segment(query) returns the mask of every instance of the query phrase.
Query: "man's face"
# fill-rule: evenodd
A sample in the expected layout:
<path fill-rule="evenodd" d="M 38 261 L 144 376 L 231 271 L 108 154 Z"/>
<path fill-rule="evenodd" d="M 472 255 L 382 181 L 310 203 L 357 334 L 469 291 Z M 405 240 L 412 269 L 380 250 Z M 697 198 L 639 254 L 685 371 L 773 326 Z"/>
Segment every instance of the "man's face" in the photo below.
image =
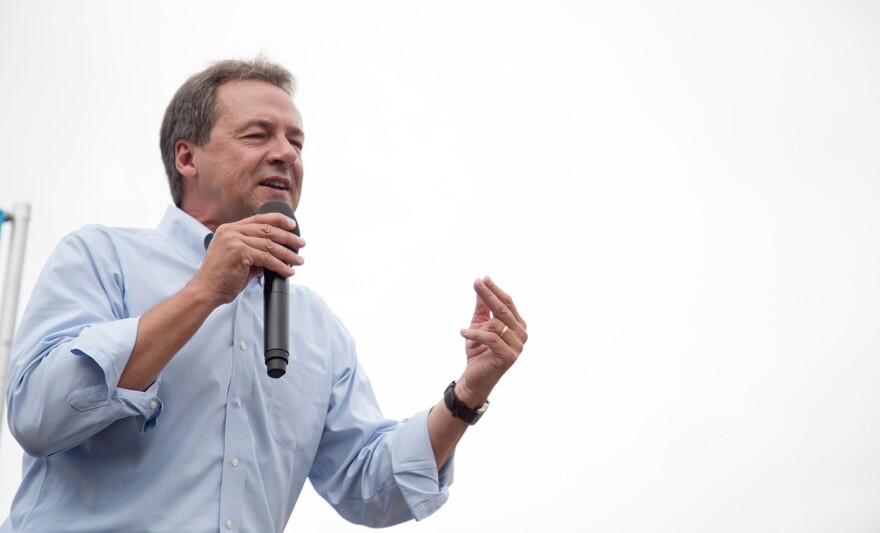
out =
<path fill-rule="evenodd" d="M 191 162 L 181 170 L 181 145 L 184 141 L 178 143 L 178 167 L 186 180 L 182 208 L 212 230 L 221 224 L 240 220 L 255 214 L 263 203 L 272 200 L 284 201 L 295 209 L 299 201 L 303 177 L 302 150 L 304 138 L 300 114 L 290 98 L 282 89 L 265 82 L 253 80 L 226 82 L 216 89 L 215 100 L 217 107 L 216 120 L 207 143 L 200 147 L 190 143 L 183 147 L 184 152 L 191 151 Z"/>

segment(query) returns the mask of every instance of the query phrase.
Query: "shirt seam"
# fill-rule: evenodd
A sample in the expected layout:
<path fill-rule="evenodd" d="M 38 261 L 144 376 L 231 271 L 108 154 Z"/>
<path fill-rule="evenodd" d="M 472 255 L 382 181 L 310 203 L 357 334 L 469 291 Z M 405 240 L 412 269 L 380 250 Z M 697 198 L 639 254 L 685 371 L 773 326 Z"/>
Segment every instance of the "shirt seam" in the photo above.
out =
<path fill-rule="evenodd" d="M 38 492 L 32 503 L 31 507 L 28 511 L 22 525 L 22 529 L 26 528 L 35 509 L 41 499 L 43 491 L 45 487 L 45 482 L 47 477 L 48 463 L 48 458 L 44 458 L 40 459 L 41 463 L 41 472 L 40 487 Z"/>

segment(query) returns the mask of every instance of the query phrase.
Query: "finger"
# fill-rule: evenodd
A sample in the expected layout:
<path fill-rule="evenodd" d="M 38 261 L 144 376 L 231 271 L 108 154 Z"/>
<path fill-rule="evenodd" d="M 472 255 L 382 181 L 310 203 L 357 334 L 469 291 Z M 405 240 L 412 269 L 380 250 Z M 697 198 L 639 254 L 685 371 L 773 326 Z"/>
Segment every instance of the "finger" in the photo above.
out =
<path fill-rule="evenodd" d="M 215 232 L 215 239 L 223 240 L 223 237 L 232 238 L 236 235 L 244 235 L 255 237 L 269 238 L 276 242 L 294 250 L 298 250 L 306 245 L 305 240 L 291 232 L 286 228 L 295 227 L 295 221 L 277 213 L 257 215 L 237 222 L 220 225 Z"/>
<path fill-rule="evenodd" d="M 262 250 L 257 247 L 251 246 L 242 241 L 240 244 L 243 249 L 240 253 L 240 260 L 243 265 L 249 267 L 258 276 L 261 270 L 268 270 L 284 277 L 289 277 L 296 273 L 287 259 L 282 259 L 275 255 L 272 251 L 283 250 L 287 253 L 299 257 L 289 250 L 270 241 L 266 245 L 270 247 L 270 250 Z"/>
<path fill-rule="evenodd" d="M 487 347 L 496 355 L 509 358 L 516 358 L 522 350 L 522 345 L 513 346 L 503 340 L 494 332 L 486 330 L 469 328 L 461 329 L 460 335 L 469 341 L 474 342 Z"/>
<path fill-rule="evenodd" d="M 283 277 L 291 277 L 296 273 L 292 266 L 272 255 L 267 252 L 262 255 L 258 254 L 258 259 L 253 266 L 262 267 L 264 271 L 270 271 Z"/>
<path fill-rule="evenodd" d="M 304 261 L 299 255 L 271 239 L 263 236 L 256 237 L 248 235 L 241 226 L 237 227 L 221 226 L 217 231 L 207 252 L 206 261 L 214 258 L 223 262 L 231 261 L 252 270 L 250 277 L 266 268 L 285 277 L 291 276 L 294 272 L 290 265 L 301 265 Z M 282 230 L 266 225 L 259 225 L 263 228 L 257 232 L 262 235 L 271 234 L 275 232 L 286 233 Z"/>
<path fill-rule="evenodd" d="M 512 297 L 499 287 L 489 276 L 484 276 L 483 281 L 486 285 L 498 298 L 502 302 L 508 307 L 516 318 L 517 321 L 522 325 L 523 329 L 527 329 L 526 323 L 519 313 L 513 300 Z"/>
<path fill-rule="evenodd" d="M 282 245 L 271 238 L 265 237 L 258 237 L 242 236 L 241 241 L 251 248 L 260 252 L 269 253 L 286 264 L 291 265 L 303 265 L 304 259 L 299 255 L 286 246 Z"/>
<path fill-rule="evenodd" d="M 305 247 L 306 241 L 301 237 L 296 235 L 292 232 L 296 225 L 294 220 L 279 213 L 268 213 L 266 214 L 259 214 L 234 224 L 234 227 L 240 229 L 241 232 L 253 236 L 261 236 L 272 239 L 281 244 L 295 250 Z"/>
<path fill-rule="evenodd" d="M 490 331 L 496 334 L 501 340 L 503 342 L 509 345 L 517 351 L 522 351 L 525 341 L 504 323 L 497 319 L 493 319 L 488 329 Z"/>
<path fill-rule="evenodd" d="M 470 324 L 481 324 L 487 322 L 490 318 L 490 311 L 483 300 L 477 295 L 475 299 L 476 300 L 475 307 L 472 319 Z"/>
<path fill-rule="evenodd" d="M 280 213 L 261 213 L 248 218 L 243 219 L 238 223 L 247 224 L 269 224 L 283 229 L 289 232 L 293 231 L 297 224 L 295 220 Z"/>
<path fill-rule="evenodd" d="M 491 349 L 487 346 L 480 343 L 474 340 L 466 339 L 466 349 L 468 353 L 476 354 L 474 356 L 479 356 L 491 353 Z"/>
<path fill-rule="evenodd" d="M 282 227 L 275 226 L 271 223 L 282 223 L 286 221 L 293 223 L 291 219 L 276 213 L 255 216 L 236 223 L 221 225 L 217 230 L 215 237 L 218 242 L 231 242 L 239 239 L 251 247 L 264 252 L 269 252 L 288 264 L 303 264 L 296 251 L 301 247 L 305 245 L 305 241 Z M 257 222 L 258 218 L 263 222 Z"/>
<path fill-rule="evenodd" d="M 523 340 L 526 338 L 524 325 L 519 321 L 517 316 L 486 284 L 483 280 L 478 280 L 475 284 L 475 289 L 478 295 L 490 309 L 494 317 L 505 324 Z"/>

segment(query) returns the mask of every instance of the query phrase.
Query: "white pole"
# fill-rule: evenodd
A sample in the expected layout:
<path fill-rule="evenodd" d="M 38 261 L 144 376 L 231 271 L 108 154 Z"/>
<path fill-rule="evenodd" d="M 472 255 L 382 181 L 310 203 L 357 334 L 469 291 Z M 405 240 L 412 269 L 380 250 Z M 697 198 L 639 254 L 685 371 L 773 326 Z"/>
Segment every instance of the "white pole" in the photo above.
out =
<path fill-rule="evenodd" d="M 6 268 L 6 273 L 0 310 L 0 387 L 3 391 L 0 395 L 0 427 L 2 422 L 6 396 L 6 385 L 9 361 L 9 357 L 17 316 L 18 303 L 25 252 L 25 246 L 30 215 L 30 205 L 26 203 L 15 203 L 13 208 L 11 221 L 13 225 L 12 238 L 9 250 L 9 258 Z"/>

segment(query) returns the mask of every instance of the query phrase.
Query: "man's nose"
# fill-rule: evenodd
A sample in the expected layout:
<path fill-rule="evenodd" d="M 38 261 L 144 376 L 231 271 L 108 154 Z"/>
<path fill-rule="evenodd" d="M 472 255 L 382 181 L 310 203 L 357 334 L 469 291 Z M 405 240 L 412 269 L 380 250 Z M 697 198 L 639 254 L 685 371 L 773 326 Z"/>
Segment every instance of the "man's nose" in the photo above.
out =
<path fill-rule="evenodd" d="M 277 164 L 287 166 L 293 165 L 296 161 L 298 157 L 298 149 L 284 136 L 276 136 L 272 145 L 268 156 L 270 164 Z"/>

